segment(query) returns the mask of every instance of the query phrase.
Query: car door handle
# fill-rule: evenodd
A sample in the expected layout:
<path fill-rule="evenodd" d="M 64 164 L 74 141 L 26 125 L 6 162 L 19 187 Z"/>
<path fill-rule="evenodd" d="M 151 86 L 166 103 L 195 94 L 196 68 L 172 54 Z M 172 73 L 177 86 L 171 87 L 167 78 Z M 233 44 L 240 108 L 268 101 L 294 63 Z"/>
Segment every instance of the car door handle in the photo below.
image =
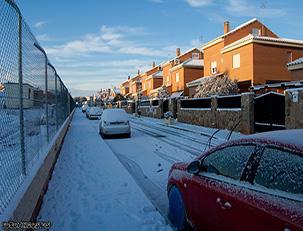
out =
<path fill-rule="evenodd" d="M 228 201 L 224 201 L 220 198 L 219 197 L 216 199 L 216 203 L 220 205 L 221 208 L 225 210 L 228 209 L 232 208 L 232 206 Z"/>

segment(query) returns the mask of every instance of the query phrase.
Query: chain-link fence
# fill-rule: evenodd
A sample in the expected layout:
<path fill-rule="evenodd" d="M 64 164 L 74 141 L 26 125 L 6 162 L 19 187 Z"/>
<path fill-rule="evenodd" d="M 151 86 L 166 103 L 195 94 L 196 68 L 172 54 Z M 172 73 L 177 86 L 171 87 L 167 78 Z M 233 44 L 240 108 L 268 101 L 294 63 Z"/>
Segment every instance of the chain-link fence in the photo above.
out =
<path fill-rule="evenodd" d="M 29 27 L 23 19 L 19 10 L 13 0 L 0 0 L 0 131 L 0 215 L 3 213 L 22 184 L 31 171 L 37 164 L 37 160 L 44 157 L 48 146 L 74 107 L 74 102 L 70 94 L 58 75 L 55 69 L 49 62 L 46 54 L 31 32 Z"/>

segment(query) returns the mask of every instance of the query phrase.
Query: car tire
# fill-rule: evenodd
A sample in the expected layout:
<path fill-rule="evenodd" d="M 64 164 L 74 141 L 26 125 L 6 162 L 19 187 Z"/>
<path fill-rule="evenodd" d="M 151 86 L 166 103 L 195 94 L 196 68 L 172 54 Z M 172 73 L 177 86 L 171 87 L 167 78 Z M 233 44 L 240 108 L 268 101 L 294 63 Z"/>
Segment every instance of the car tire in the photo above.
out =
<path fill-rule="evenodd" d="M 126 136 L 126 138 L 130 138 L 131 137 L 131 133 L 127 133 Z"/>
<path fill-rule="evenodd" d="M 169 200 L 169 218 L 174 226 L 178 229 L 176 230 L 188 230 L 190 227 L 187 221 L 186 215 L 186 211 L 182 195 L 180 191 L 176 186 L 172 186 L 169 192 L 168 198 Z"/>
<path fill-rule="evenodd" d="M 106 137 L 107 136 L 103 133 L 102 133 L 101 129 L 99 129 L 99 133 L 102 138 L 105 139 Z"/>

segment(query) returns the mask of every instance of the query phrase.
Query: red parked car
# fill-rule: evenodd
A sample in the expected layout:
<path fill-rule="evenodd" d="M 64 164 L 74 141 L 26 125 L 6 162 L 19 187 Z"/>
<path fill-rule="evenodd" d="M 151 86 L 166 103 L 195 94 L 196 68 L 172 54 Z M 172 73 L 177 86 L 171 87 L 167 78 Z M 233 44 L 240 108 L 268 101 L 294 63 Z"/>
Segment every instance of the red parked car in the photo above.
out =
<path fill-rule="evenodd" d="M 170 170 L 168 183 L 169 215 L 172 222 L 179 230 L 190 228 L 197 230 L 237 230 L 254 231 L 259 230 L 286 231 L 303 230 L 303 129 L 297 129 L 262 133 L 249 136 L 238 140 L 230 141 L 210 150 L 198 157 L 192 163 L 175 163 Z"/>

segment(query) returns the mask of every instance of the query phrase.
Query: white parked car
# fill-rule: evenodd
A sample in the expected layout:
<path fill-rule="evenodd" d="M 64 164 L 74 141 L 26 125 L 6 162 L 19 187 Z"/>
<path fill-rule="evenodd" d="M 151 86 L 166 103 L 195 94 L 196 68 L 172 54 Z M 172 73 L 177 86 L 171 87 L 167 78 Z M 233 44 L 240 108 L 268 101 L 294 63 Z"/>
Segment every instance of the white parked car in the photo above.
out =
<path fill-rule="evenodd" d="M 127 113 L 122 109 L 107 109 L 102 112 L 101 120 L 99 126 L 99 132 L 100 134 L 103 138 L 109 135 L 125 134 L 128 137 L 132 136 L 131 135 L 131 130 L 129 121 Z"/>
<path fill-rule="evenodd" d="M 88 107 L 88 106 L 89 105 L 86 104 L 82 105 L 82 112 L 86 112 L 86 111 Z"/>
<path fill-rule="evenodd" d="M 90 119 L 99 119 L 101 117 L 103 110 L 101 108 L 97 107 L 90 107 L 87 113 L 87 117 Z"/>

